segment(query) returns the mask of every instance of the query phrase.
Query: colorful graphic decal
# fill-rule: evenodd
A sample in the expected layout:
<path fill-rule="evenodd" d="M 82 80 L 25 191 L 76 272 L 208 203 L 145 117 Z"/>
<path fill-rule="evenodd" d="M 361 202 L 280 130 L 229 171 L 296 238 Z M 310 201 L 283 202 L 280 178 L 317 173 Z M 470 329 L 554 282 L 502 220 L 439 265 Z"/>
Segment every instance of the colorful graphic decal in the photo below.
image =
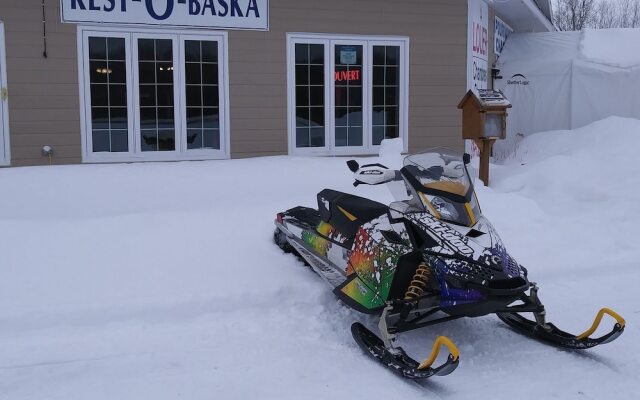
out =
<path fill-rule="evenodd" d="M 314 252 L 323 257 L 327 257 L 327 253 L 331 244 L 331 242 L 316 233 L 319 233 L 326 237 L 331 237 L 332 232 L 336 230 L 329 224 L 321 221 L 317 228 L 316 227 L 317 232 L 308 231 L 306 230 L 302 232 L 302 239 L 306 244 L 312 248 Z"/>
<path fill-rule="evenodd" d="M 387 217 L 383 216 L 361 226 L 356 235 L 352 252 L 349 258 L 349 263 L 347 269 L 347 275 L 355 273 L 359 276 L 354 282 L 358 281 L 363 284 L 373 293 L 372 297 L 368 295 L 362 299 L 366 302 L 358 301 L 366 307 L 373 308 L 383 304 L 386 300 L 391 287 L 396 267 L 400 256 L 412 250 L 407 246 L 390 243 L 383 237 L 381 230 L 391 230 Z M 348 287 L 356 284 L 351 283 Z"/>
<path fill-rule="evenodd" d="M 384 305 L 384 299 L 379 295 L 364 284 L 360 278 L 357 277 L 341 289 L 342 292 L 366 308 L 373 309 Z"/>

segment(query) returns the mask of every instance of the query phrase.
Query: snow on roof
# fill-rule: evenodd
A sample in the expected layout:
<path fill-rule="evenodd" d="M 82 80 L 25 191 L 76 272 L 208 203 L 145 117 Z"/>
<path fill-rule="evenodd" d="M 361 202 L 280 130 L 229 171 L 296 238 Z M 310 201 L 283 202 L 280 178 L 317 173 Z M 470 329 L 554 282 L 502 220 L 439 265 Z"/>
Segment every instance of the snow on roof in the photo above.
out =
<path fill-rule="evenodd" d="M 640 29 L 626 28 L 619 28 L 617 29 L 604 29 L 600 30 L 588 29 L 584 30 L 580 48 L 583 59 L 593 62 L 621 68 L 628 68 L 640 66 Z"/>

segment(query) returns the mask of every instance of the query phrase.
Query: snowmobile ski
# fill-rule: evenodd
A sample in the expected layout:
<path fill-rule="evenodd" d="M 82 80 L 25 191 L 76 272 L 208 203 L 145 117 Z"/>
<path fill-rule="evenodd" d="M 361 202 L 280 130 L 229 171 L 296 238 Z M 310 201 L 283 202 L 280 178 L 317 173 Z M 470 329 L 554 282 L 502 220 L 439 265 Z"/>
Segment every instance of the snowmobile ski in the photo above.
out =
<path fill-rule="evenodd" d="M 416 380 L 429 378 L 435 375 L 444 376 L 450 374 L 457 368 L 459 361 L 459 351 L 452 341 L 445 336 L 441 336 L 436 339 L 430 357 L 421 364 L 409 356 L 401 347 L 387 348 L 381 339 L 359 322 L 355 322 L 351 327 L 352 334 L 356 342 L 363 350 L 381 363 L 395 373 L 403 377 Z M 442 346 L 446 346 L 450 353 L 446 362 L 440 366 L 432 367 L 437 357 Z"/>
<path fill-rule="evenodd" d="M 500 319 L 519 333 L 527 335 L 543 342 L 564 348 L 571 349 L 586 349 L 610 342 L 614 340 L 623 333 L 625 325 L 625 320 L 617 313 L 607 308 L 603 308 L 598 313 L 591 327 L 586 331 L 579 335 L 574 335 L 561 330 L 551 323 L 540 324 L 535 321 L 530 320 L 517 313 L 496 313 Z M 593 334 L 600 324 L 605 313 L 611 316 L 616 320 L 616 323 L 610 332 L 598 338 L 591 338 L 590 335 Z"/>

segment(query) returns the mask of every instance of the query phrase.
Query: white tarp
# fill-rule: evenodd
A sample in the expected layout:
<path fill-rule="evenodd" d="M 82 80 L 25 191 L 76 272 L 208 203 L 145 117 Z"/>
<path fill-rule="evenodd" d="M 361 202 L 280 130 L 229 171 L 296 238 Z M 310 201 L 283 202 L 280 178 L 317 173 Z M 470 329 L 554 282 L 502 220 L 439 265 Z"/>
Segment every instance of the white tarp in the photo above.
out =
<path fill-rule="evenodd" d="M 577 32 L 514 33 L 510 35 L 497 64 L 503 79 L 494 81 L 494 89 L 502 90 L 513 106 L 509 111 L 506 140 L 496 142 L 494 156 L 498 159 L 504 158 L 515 149 L 522 138 L 536 132 L 552 130 L 575 129 L 612 115 L 640 119 L 640 29 L 609 29 L 605 30 L 588 30 Z"/>

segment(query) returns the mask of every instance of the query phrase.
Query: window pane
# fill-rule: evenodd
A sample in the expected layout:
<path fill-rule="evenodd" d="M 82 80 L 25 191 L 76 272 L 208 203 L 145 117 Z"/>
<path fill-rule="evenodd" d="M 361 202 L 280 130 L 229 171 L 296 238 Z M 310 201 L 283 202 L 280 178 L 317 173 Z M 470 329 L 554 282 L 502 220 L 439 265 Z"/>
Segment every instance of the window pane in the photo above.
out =
<path fill-rule="evenodd" d="M 307 85 L 309 82 L 309 76 L 308 78 L 309 71 L 309 67 L 305 65 L 296 65 L 296 85 Z"/>
<path fill-rule="evenodd" d="M 219 130 L 215 129 L 204 129 L 203 132 L 203 147 L 213 149 L 220 149 L 220 137 Z"/>
<path fill-rule="evenodd" d="M 161 62 L 156 64 L 157 82 L 159 83 L 168 84 L 173 83 L 173 67 L 172 63 Z"/>
<path fill-rule="evenodd" d="M 307 86 L 296 86 L 296 105 L 300 106 L 309 105 L 309 87 Z"/>
<path fill-rule="evenodd" d="M 324 66 L 320 65 L 312 65 L 314 66 L 310 66 L 310 76 L 309 83 L 312 85 L 324 85 Z"/>
<path fill-rule="evenodd" d="M 308 64 L 309 62 L 309 45 L 307 44 L 296 44 L 295 47 L 295 63 L 298 64 Z"/>
<path fill-rule="evenodd" d="M 198 129 L 188 129 L 187 132 L 187 148 L 190 149 L 197 149 L 202 148 L 203 144 L 202 133 L 202 129 L 200 128 Z"/>
<path fill-rule="evenodd" d="M 110 129 L 126 130 L 128 127 L 127 113 L 128 115 L 127 108 L 110 108 Z"/>
<path fill-rule="evenodd" d="M 323 128 L 311 128 L 310 131 L 310 143 L 311 147 L 324 147 L 325 145 L 325 129 Z"/>
<path fill-rule="evenodd" d="M 109 106 L 108 99 L 108 85 L 104 84 L 91 84 L 91 105 L 95 107 L 96 106 Z"/>
<path fill-rule="evenodd" d="M 218 42 L 214 41 L 202 41 L 202 61 L 205 62 L 218 63 Z"/>
<path fill-rule="evenodd" d="M 114 84 L 109 86 L 109 105 L 112 107 L 127 107 L 127 89 L 126 85 Z"/>
<path fill-rule="evenodd" d="M 126 84 L 126 62 L 122 61 L 113 61 L 109 60 L 108 65 L 108 77 L 110 83 L 117 83 Z"/>
<path fill-rule="evenodd" d="M 172 61 L 173 57 L 172 40 L 170 39 L 159 39 L 155 40 L 156 48 L 156 61 Z"/>
<path fill-rule="evenodd" d="M 298 107 L 296 110 L 296 126 L 301 127 L 308 127 L 309 125 L 309 108 L 307 107 Z"/>
<path fill-rule="evenodd" d="M 383 139 L 385 139 L 385 128 L 382 126 L 374 126 L 372 129 L 372 135 L 373 145 L 380 145 Z"/>
<path fill-rule="evenodd" d="M 154 40 L 150 39 L 138 39 L 138 59 L 141 61 L 155 61 L 155 49 Z"/>
<path fill-rule="evenodd" d="M 158 151 L 175 151 L 175 137 L 174 139 L 175 134 L 173 129 L 166 130 L 158 130 Z"/>
<path fill-rule="evenodd" d="M 157 129 L 157 112 L 155 107 L 142 107 L 140 110 L 140 120 L 141 118 L 140 125 L 141 129 Z"/>
<path fill-rule="evenodd" d="M 173 85 L 157 85 L 157 106 L 173 106 L 174 97 L 173 94 Z"/>
<path fill-rule="evenodd" d="M 309 63 L 311 64 L 324 65 L 324 45 L 320 44 L 311 44 L 309 49 L 310 53 L 309 58 Z"/>
<path fill-rule="evenodd" d="M 194 85 L 187 85 L 186 90 L 186 95 L 187 107 L 193 107 L 202 105 L 202 87 Z"/>
<path fill-rule="evenodd" d="M 219 104 L 219 95 L 218 86 L 203 86 L 203 106 L 207 107 L 217 107 Z"/>
<path fill-rule="evenodd" d="M 107 83 L 108 70 L 108 65 L 106 61 L 90 61 L 90 83 Z"/>
<path fill-rule="evenodd" d="M 296 131 L 296 147 L 309 147 L 310 145 L 310 138 L 309 136 L 310 132 L 309 128 L 297 128 Z"/>
<path fill-rule="evenodd" d="M 152 84 L 156 82 L 156 77 L 155 62 L 139 62 L 139 83 L 144 84 Z"/>
<path fill-rule="evenodd" d="M 202 128 L 202 108 L 196 107 L 187 108 L 187 128 L 191 129 L 192 128 Z"/>
<path fill-rule="evenodd" d="M 188 84 L 201 84 L 201 76 L 202 72 L 200 63 L 192 63 L 188 62 L 185 66 L 185 70 L 186 82 Z"/>
<path fill-rule="evenodd" d="M 400 47 L 398 46 L 387 46 L 386 49 L 386 65 L 400 66 Z"/>
<path fill-rule="evenodd" d="M 94 130 L 99 129 L 109 129 L 109 109 L 106 107 L 93 107 L 91 110 L 92 123 L 92 127 Z"/>
<path fill-rule="evenodd" d="M 174 125 L 174 111 L 173 107 L 159 107 L 157 110 L 158 124 L 158 128 L 172 128 Z"/>
<path fill-rule="evenodd" d="M 93 130 L 92 135 L 93 148 L 93 152 L 110 152 L 110 139 L 108 130 Z"/>
<path fill-rule="evenodd" d="M 111 130 L 111 152 L 128 152 L 128 130 Z"/>
<path fill-rule="evenodd" d="M 324 107 L 313 107 L 311 108 L 310 109 L 310 126 L 324 126 Z"/>
<path fill-rule="evenodd" d="M 203 108 L 203 127 L 206 129 L 219 129 L 219 108 Z"/>
<path fill-rule="evenodd" d="M 218 68 L 217 64 L 202 64 L 202 82 L 205 84 L 218 84 Z"/>
<path fill-rule="evenodd" d="M 310 106 L 324 106 L 324 86 L 311 86 L 310 89 Z"/>
<path fill-rule="evenodd" d="M 125 38 L 108 38 L 107 42 L 108 50 L 108 59 L 111 61 L 119 60 L 124 61 L 126 57 L 125 46 Z"/>
<path fill-rule="evenodd" d="M 201 62 L 201 50 L 199 41 L 195 41 L 187 40 L 185 43 L 185 62 Z"/>
<path fill-rule="evenodd" d="M 89 58 L 92 60 L 96 59 L 101 60 L 107 60 L 106 45 L 106 38 L 102 37 L 89 37 Z"/>
<path fill-rule="evenodd" d="M 373 64 L 374 66 L 379 65 L 385 65 L 385 47 L 383 46 L 373 46 Z"/>

